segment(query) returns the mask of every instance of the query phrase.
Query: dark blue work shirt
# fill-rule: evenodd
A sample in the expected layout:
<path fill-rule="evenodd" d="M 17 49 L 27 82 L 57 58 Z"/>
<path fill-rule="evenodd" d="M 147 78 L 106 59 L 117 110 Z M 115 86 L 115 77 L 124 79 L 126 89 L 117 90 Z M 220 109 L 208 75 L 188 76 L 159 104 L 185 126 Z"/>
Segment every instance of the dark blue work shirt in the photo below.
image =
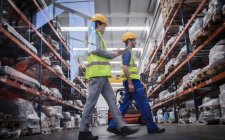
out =
<path fill-rule="evenodd" d="M 122 61 L 123 65 L 129 65 L 131 57 L 131 53 L 132 52 L 128 51 L 124 53 L 123 53 L 122 57 Z"/>

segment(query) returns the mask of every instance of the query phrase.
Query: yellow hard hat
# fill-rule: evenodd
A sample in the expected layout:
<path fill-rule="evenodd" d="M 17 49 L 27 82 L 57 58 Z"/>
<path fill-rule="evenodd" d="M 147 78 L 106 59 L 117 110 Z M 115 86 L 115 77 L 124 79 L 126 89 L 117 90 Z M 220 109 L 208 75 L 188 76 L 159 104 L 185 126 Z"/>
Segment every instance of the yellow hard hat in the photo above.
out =
<path fill-rule="evenodd" d="M 106 24 L 107 27 L 109 25 L 108 21 L 106 17 L 100 14 L 96 14 L 95 16 L 91 18 L 91 21 L 95 22 L 96 21 L 101 21 L 101 22 Z"/>
<path fill-rule="evenodd" d="M 129 39 L 136 39 L 138 37 L 132 32 L 127 32 L 123 34 L 122 38 L 121 38 L 123 42 L 125 42 Z"/>

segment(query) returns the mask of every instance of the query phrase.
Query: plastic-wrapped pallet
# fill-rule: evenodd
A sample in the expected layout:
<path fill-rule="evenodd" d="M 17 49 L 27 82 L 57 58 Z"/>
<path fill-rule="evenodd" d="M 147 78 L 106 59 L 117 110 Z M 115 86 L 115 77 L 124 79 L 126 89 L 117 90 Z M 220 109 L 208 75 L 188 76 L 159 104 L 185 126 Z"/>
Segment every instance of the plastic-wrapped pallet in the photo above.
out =
<path fill-rule="evenodd" d="M 225 38 L 224 40 L 220 40 L 210 51 L 209 58 L 209 66 L 214 67 L 212 66 L 219 65 L 221 63 L 225 61 Z"/>
<path fill-rule="evenodd" d="M 71 116 L 70 115 L 70 120 L 63 120 L 62 122 L 63 128 L 67 128 L 66 129 L 70 128 L 74 128 L 75 126 L 75 117 Z"/>
<path fill-rule="evenodd" d="M 161 100 L 165 99 L 165 95 L 170 92 L 167 91 L 169 90 L 166 90 L 162 91 L 159 95 L 159 100 Z"/>
<path fill-rule="evenodd" d="M 7 113 L 5 114 L 10 114 L 12 115 L 12 119 L 20 124 L 19 129 L 23 131 L 28 131 L 28 129 L 36 130 L 40 132 L 39 119 L 40 121 L 40 119 L 34 109 L 32 103 L 28 101 L 23 99 L 18 98 L 16 99 L 1 99 L 0 102 L 0 112 Z"/>
<path fill-rule="evenodd" d="M 172 111 L 170 112 L 169 113 L 169 122 L 172 123 L 176 120 L 175 119 L 174 112 Z"/>
<path fill-rule="evenodd" d="M 203 26 L 203 18 L 197 18 L 196 20 L 189 30 L 189 36 L 191 43 L 193 41 L 202 30 Z"/>
<path fill-rule="evenodd" d="M 225 84 L 224 84 L 219 87 L 220 89 L 220 93 L 221 93 L 225 92 Z"/>
<path fill-rule="evenodd" d="M 220 93 L 219 97 L 220 103 L 221 112 L 222 118 L 224 118 L 225 120 L 225 89 L 224 91 Z"/>
<path fill-rule="evenodd" d="M 34 53 L 37 54 L 37 49 L 32 45 L 31 44 L 30 42 L 29 42 L 22 36 L 12 27 L 7 23 L 4 23 L 4 24 L 9 32 L 11 33 L 16 37 L 24 44 L 26 44 L 24 45 Z"/>
<path fill-rule="evenodd" d="M 154 63 L 150 65 L 150 69 L 149 76 L 153 74 L 152 73 L 156 66 L 156 63 Z"/>
<path fill-rule="evenodd" d="M 84 108 L 83 102 L 82 104 L 81 100 L 77 100 L 75 101 L 78 106 L 82 108 L 83 106 Z"/>
<path fill-rule="evenodd" d="M 70 119 L 71 115 L 70 116 L 70 112 L 63 112 L 64 119 Z"/>
<path fill-rule="evenodd" d="M 57 128 L 61 128 L 60 123 L 61 119 L 63 119 L 62 110 L 62 106 L 43 106 L 43 111 L 46 115 L 49 123 L 49 127 L 52 129 L 55 128 L 53 129 Z"/>
<path fill-rule="evenodd" d="M 52 95 L 52 91 L 50 89 L 43 85 L 41 85 L 41 88 L 42 92 L 43 92 L 48 95 Z"/>
<path fill-rule="evenodd" d="M 162 47 L 163 53 L 166 54 L 165 52 L 167 52 L 173 44 L 177 38 L 177 36 L 174 36 L 170 38 L 165 46 Z"/>
<path fill-rule="evenodd" d="M 157 112 L 157 121 L 158 123 L 162 123 L 163 121 L 163 113 L 162 109 L 159 109 Z"/>
<path fill-rule="evenodd" d="M 170 59 L 170 61 L 166 64 L 165 69 L 165 70 L 164 74 L 168 74 L 170 70 L 174 67 L 175 58 L 174 58 Z"/>
<path fill-rule="evenodd" d="M 54 96 L 58 98 L 62 99 L 62 95 L 61 94 L 57 88 L 50 88 L 51 91 L 53 95 Z"/>
<path fill-rule="evenodd" d="M 51 64 L 50 57 L 46 56 L 42 56 L 42 60 L 50 66 Z"/>
<path fill-rule="evenodd" d="M 76 114 L 75 115 L 75 127 L 78 128 L 80 127 L 81 118 L 80 115 Z"/>
<path fill-rule="evenodd" d="M 16 70 L 15 69 L 8 66 L 3 66 L 2 69 L 8 76 L 15 78 L 15 79 L 20 81 L 21 82 L 34 88 L 38 88 L 40 87 L 40 83 L 36 80 Z"/>
<path fill-rule="evenodd" d="M 221 117 L 220 102 L 219 98 L 214 99 L 206 98 L 204 100 L 203 98 L 203 103 L 200 107 L 199 105 L 200 110 L 202 110 L 202 118 L 200 119 L 203 119 L 198 121 L 202 122 L 206 122 L 210 120 L 220 119 L 219 118 Z"/>
<path fill-rule="evenodd" d="M 49 123 L 47 118 L 45 114 L 43 113 L 41 113 L 41 125 L 42 133 L 44 130 L 45 134 L 47 131 L 48 133 L 50 129 L 49 128 Z"/>
<path fill-rule="evenodd" d="M 160 75 L 157 80 L 156 83 L 160 83 L 165 77 L 165 74 L 161 75 Z"/>
<path fill-rule="evenodd" d="M 59 65 L 55 65 L 53 66 L 52 66 L 54 70 L 56 70 L 60 75 L 64 76 L 64 74 L 61 67 Z"/>
<path fill-rule="evenodd" d="M 188 100 L 190 101 L 185 101 L 185 108 L 188 109 L 195 109 L 194 102 L 193 100 Z"/>
<path fill-rule="evenodd" d="M 211 0 L 209 4 L 208 10 L 205 16 L 204 17 L 204 27 L 207 25 L 212 18 L 213 15 L 217 15 L 218 13 L 218 15 L 222 14 L 222 10 L 223 6 L 225 3 L 225 1 L 223 0 Z"/>
<path fill-rule="evenodd" d="M 175 67 L 179 65 L 181 62 L 182 64 L 182 62 L 185 58 L 187 55 L 187 49 L 186 44 L 181 50 L 178 55 L 175 61 L 174 60 L 174 65 Z"/>

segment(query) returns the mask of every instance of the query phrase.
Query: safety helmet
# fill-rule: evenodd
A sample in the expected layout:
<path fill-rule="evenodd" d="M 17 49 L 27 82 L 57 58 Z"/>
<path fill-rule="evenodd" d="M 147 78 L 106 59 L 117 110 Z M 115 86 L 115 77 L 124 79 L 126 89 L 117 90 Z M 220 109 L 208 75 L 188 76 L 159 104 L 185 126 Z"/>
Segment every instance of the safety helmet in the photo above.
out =
<path fill-rule="evenodd" d="M 122 38 L 121 38 L 123 42 L 125 42 L 129 39 L 136 39 L 138 37 L 132 32 L 127 32 L 123 34 Z"/>
<path fill-rule="evenodd" d="M 101 22 L 106 24 L 107 27 L 109 25 L 108 21 L 106 17 L 100 14 L 96 14 L 95 16 L 91 18 L 91 21 L 95 22 L 96 21 L 101 21 Z"/>

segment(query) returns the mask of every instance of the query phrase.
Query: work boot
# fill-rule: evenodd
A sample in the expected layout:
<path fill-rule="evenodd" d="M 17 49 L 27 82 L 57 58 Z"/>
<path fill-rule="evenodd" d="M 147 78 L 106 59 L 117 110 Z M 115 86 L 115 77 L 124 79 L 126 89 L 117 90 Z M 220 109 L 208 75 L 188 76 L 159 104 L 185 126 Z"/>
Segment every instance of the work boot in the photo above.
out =
<path fill-rule="evenodd" d="M 139 131 L 140 130 L 136 128 L 134 129 L 130 128 L 132 127 L 124 126 L 126 127 L 122 127 L 120 130 L 120 136 L 121 134 L 123 138 L 124 137 L 128 135 L 131 135 Z"/>
<path fill-rule="evenodd" d="M 148 130 L 148 134 L 161 133 L 165 132 L 165 128 L 157 128 L 152 130 L 148 129 L 147 132 Z"/>
<path fill-rule="evenodd" d="M 109 126 L 107 129 L 107 131 L 116 135 L 120 135 L 120 131 L 117 129 Z"/>
<path fill-rule="evenodd" d="M 93 136 L 92 132 L 88 131 L 86 132 L 79 132 L 79 134 L 78 139 L 81 140 L 98 140 L 98 136 Z"/>

